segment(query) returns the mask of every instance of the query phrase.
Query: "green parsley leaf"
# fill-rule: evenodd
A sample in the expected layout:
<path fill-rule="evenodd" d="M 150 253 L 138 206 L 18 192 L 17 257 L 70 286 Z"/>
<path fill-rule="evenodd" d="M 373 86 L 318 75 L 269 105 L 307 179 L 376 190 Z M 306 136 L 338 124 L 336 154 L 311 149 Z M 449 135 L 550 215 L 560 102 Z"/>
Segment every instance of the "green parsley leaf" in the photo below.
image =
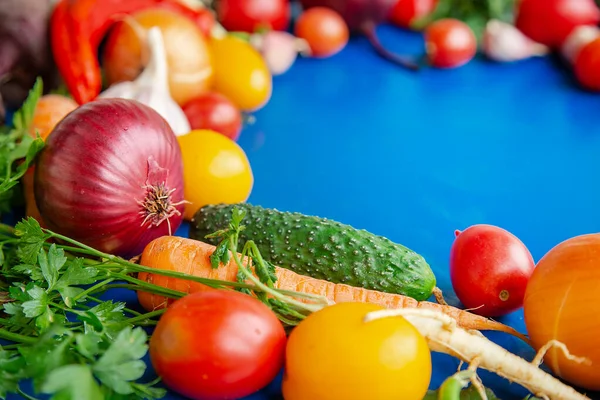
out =
<path fill-rule="evenodd" d="M 49 289 L 52 289 L 58 280 L 60 270 L 64 265 L 68 259 L 64 255 L 64 249 L 58 248 L 53 242 L 47 254 L 42 247 L 39 251 L 38 258 L 38 262 L 41 268 L 42 273 L 48 285 Z"/>
<path fill-rule="evenodd" d="M 20 109 L 15 112 L 13 118 L 13 125 L 15 129 L 22 130 L 28 129 L 31 124 L 37 104 L 43 93 L 43 80 L 39 76 L 30 90 L 26 99 L 23 103 Z"/>
<path fill-rule="evenodd" d="M 93 376 L 91 367 L 89 365 L 75 364 L 63 366 L 49 373 L 41 389 L 43 393 L 53 394 L 52 400 L 105 400 L 99 386 Z"/>
<path fill-rule="evenodd" d="M 80 334 L 76 335 L 76 348 L 79 353 L 85 357 L 91 360 L 95 360 L 95 358 L 100 352 L 100 346 L 102 339 L 100 335 L 93 331 L 91 331 L 84 334 Z"/>
<path fill-rule="evenodd" d="M 140 359 L 147 353 L 147 336 L 143 329 L 139 328 L 133 329 L 129 326 L 121 330 L 114 341 L 93 367 L 94 374 L 102 383 L 111 388 L 117 393 L 122 394 L 130 394 L 135 391 L 130 382 L 138 379 L 142 377 L 146 368 L 146 364 Z"/>
<path fill-rule="evenodd" d="M 12 272 L 16 272 L 25 275 L 29 277 L 34 281 L 39 282 L 45 280 L 41 270 L 37 264 L 30 264 L 22 263 L 12 267 Z"/>
<path fill-rule="evenodd" d="M 230 254 L 228 246 L 228 239 L 226 238 L 220 242 L 216 247 L 212 254 L 210 255 L 210 259 L 211 265 L 213 269 L 217 269 L 221 263 L 226 266 L 230 259 Z"/>
<path fill-rule="evenodd" d="M 18 384 L 23 374 L 22 372 L 24 364 L 24 360 L 16 352 L 10 351 L 6 351 L 0 348 L 0 399 L 5 399 L 8 393 L 15 393 L 18 388 Z"/>
<path fill-rule="evenodd" d="M 59 278 L 54 287 L 60 294 L 63 300 L 68 307 L 73 307 L 72 299 L 84 291 L 83 289 L 74 285 L 86 285 L 95 283 L 98 273 L 98 269 L 91 267 L 84 267 L 82 258 L 78 258 L 68 262 L 68 266 L 63 274 Z M 81 300 L 81 301 L 85 300 L 85 296 L 79 300 Z"/>
<path fill-rule="evenodd" d="M 15 225 L 15 235 L 20 238 L 17 254 L 22 262 L 28 264 L 35 264 L 38 258 L 39 252 L 48 237 L 43 232 L 38 221 L 31 217 L 21 221 Z"/>
<path fill-rule="evenodd" d="M 38 286 L 34 286 L 33 288 L 28 290 L 27 292 L 31 298 L 31 300 L 23 302 L 22 306 L 25 316 L 29 318 L 33 318 L 43 314 L 48 307 L 48 298 L 46 293 L 43 289 Z"/>

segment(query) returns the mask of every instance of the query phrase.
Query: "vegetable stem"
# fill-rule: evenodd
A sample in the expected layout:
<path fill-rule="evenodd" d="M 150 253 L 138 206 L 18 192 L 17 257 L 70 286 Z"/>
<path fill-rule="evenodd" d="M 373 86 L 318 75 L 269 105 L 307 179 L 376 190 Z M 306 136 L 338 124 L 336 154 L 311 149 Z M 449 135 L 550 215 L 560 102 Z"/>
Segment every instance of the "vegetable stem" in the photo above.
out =
<path fill-rule="evenodd" d="M 121 324 L 136 324 L 139 322 L 144 322 L 147 320 L 151 320 L 151 318 L 162 315 L 168 309 L 160 309 L 148 313 L 139 315 L 135 317 L 133 317 L 121 322 L 118 323 Z"/>
<path fill-rule="evenodd" d="M 33 344 L 37 342 L 36 338 L 23 335 L 11 332 L 8 331 L 4 329 L 0 329 L 0 339 L 4 339 L 13 342 L 21 343 L 22 344 Z"/>
<path fill-rule="evenodd" d="M 112 278 L 108 278 L 94 285 L 75 296 L 72 298 L 73 302 L 75 302 L 94 292 L 96 290 L 114 281 L 116 279 Z"/>
<path fill-rule="evenodd" d="M 462 389 L 466 387 L 470 383 L 471 378 L 475 376 L 474 372 L 470 370 L 464 370 L 454 374 L 445 380 L 440 387 L 438 395 L 438 400 L 460 400 L 460 396 Z"/>

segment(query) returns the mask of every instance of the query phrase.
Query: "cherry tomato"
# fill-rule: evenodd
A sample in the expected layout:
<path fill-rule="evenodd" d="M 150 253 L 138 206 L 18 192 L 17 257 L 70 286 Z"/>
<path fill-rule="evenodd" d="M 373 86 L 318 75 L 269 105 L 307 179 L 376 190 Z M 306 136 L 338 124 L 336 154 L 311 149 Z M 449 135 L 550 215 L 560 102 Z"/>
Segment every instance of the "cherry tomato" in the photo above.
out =
<path fill-rule="evenodd" d="M 513 234 L 497 226 L 481 224 L 471 226 L 462 232 L 458 231 L 450 252 L 450 276 L 454 291 L 461 302 L 474 313 L 486 316 L 501 316 L 514 311 L 522 307 L 527 284 L 534 270 L 535 265 L 531 254 L 525 245 Z"/>
<path fill-rule="evenodd" d="M 397 0 L 390 13 L 389 19 L 395 25 L 406 28 L 410 28 L 412 23 L 416 20 L 432 13 L 436 8 L 438 0 Z"/>
<path fill-rule="evenodd" d="M 289 24 L 291 15 L 289 0 L 220 0 L 215 3 L 217 18 L 226 30 L 231 31 L 241 31 L 253 33 L 260 28 L 265 28 L 273 30 L 286 30 Z"/>
<path fill-rule="evenodd" d="M 600 11 L 593 0 L 519 0 L 517 4 L 515 26 L 533 40 L 548 46 L 555 47 L 559 47 L 572 31 L 575 28 L 582 25 L 596 25 L 600 20 Z"/>
<path fill-rule="evenodd" d="M 265 305 L 251 296 L 234 291 L 210 290 L 188 295 L 174 302 L 160 319 L 150 339 L 149 352 L 152 365 L 167 387 L 178 393 L 195 400 L 235 399 L 250 395 L 268 385 L 283 367 L 286 341 L 286 334 L 276 315 Z"/>
<path fill-rule="evenodd" d="M 600 91 L 600 38 L 596 38 L 596 39 L 583 46 L 576 56 L 574 64 L 574 72 L 577 79 L 584 88 L 595 91 Z"/>
<path fill-rule="evenodd" d="M 188 220 L 192 218 L 199 208 L 209 204 L 242 202 L 247 200 L 252 190 L 254 180 L 252 170 L 245 152 L 236 142 L 217 132 L 209 130 L 194 130 L 187 134 L 177 137 L 181 149 L 184 168 L 184 197 L 191 203 L 186 204 L 184 216 Z"/>
<path fill-rule="evenodd" d="M 214 72 L 213 90 L 227 96 L 241 111 L 255 111 L 265 106 L 272 94 L 272 76 L 262 55 L 248 42 L 232 35 L 227 35 L 222 38 L 213 38 L 210 42 Z"/>
<path fill-rule="evenodd" d="M 295 25 L 295 35 L 299 38 L 304 39 L 307 43 L 310 49 L 311 56 L 316 57 L 329 57 L 341 51 L 347 45 L 349 38 L 349 29 L 346 23 L 339 13 L 329 8 L 323 7 L 312 7 L 303 12 L 298 18 Z"/>
<path fill-rule="evenodd" d="M 432 367 L 431 356 L 426 340 L 406 319 L 399 317 L 363 322 L 365 315 L 370 312 L 383 309 L 379 306 L 365 303 L 346 302 L 327 307 L 310 315 L 291 331 L 287 346 L 285 370 L 282 387 L 284 400 L 329 400 L 333 399 L 356 400 L 374 399 L 383 400 L 422 400 L 430 383 Z"/>
<path fill-rule="evenodd" d="M 435 67 L 442 68 L 452 68 L 461 66 L 467 63 L 475 56 L 477 49 L 477 40 L 471 28 L 463 22 L 455 19 L 447 18 L 432 22 L 425 30 L 425 40 L 427 53 L 431 64 Z"/>
<path fill-rule="evenodd" d="M 188 119 L 192 130 L 199 129 L 209 129 L 220 133 L 234 140 L 238 140 L 242 125 L 242 114 L 235 104 L 225 96 L 216 92 L 211 92 L 196 98 L 185 104 L 182 108 Z"/>

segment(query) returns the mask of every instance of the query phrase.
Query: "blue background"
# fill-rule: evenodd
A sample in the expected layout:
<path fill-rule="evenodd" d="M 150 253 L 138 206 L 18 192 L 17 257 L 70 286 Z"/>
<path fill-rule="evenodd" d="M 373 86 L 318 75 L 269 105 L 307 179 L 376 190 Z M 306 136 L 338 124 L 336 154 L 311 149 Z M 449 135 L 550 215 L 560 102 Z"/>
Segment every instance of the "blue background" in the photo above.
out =
<path fill-rule="evenodd" d="M 600 223 L 600 193 L 598 159 L 600 152 L 600 96 L 582 91 L 573 80 L 570 70 L 552 57 L 537 58 L 510 64 L 496 64 L 480 58 L 459 69 L 449 70 L 425 69 L 415 74 L 379 58 L 363 37 L 356 37 L 339 55 L 321 60 L 300 58 L 286 75 L 275 77 L 272 98 L 266 107 L 255 114 L 256 122 L 244 128 L 239 141 L 252 165 L 255 183 L 249 202 L 263 206 L 331 218 L 385 236 L 422 254 L 430 263 L 449 301 L 457 305 L 448 277 L 448 257 L 455 230 L 481 223 L 499 225 L 517 235 L 528 247 L 536 261 L 559 242 L 573 236 L 597 231 Z M 390 49 L 415 54 L 423 52 L 422 35 L 383 25 L 379 30 L 382 42 Z M 527 393 L 522 388 L 481 370 L 482 381 L 502 399 L 523 398 Z M 434 375 L 430 388 L 435 388 L 459 366 L 457 359 L 434 353 Z M 489 337 L 530 360 L 535 353 L 511 336 L 489 333 Z M 270 386 L 249 400 L 279 399 L 280 377 Z M 521 311 L 500 320 L 524 331 Z M 113 296 L 135 302 L 135 295 L 121 291 Z M 187 235 L 187 225 L 182 226 L 178 234 Z M 182 399 L 173 394 L 168 399 Z"/>

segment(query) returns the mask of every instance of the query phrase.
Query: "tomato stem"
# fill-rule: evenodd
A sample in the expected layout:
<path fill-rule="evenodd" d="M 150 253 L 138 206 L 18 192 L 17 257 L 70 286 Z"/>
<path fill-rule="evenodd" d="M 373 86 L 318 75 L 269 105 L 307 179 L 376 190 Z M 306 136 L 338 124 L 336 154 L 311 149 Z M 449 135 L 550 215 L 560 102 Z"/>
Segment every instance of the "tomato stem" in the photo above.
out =
<path fill-rule="evenodd" d="M 454 231 L 455 238 L 456 237 L 457 237 L 463 232 L 461 231 L 457 229 L 457 230 Z"/>

